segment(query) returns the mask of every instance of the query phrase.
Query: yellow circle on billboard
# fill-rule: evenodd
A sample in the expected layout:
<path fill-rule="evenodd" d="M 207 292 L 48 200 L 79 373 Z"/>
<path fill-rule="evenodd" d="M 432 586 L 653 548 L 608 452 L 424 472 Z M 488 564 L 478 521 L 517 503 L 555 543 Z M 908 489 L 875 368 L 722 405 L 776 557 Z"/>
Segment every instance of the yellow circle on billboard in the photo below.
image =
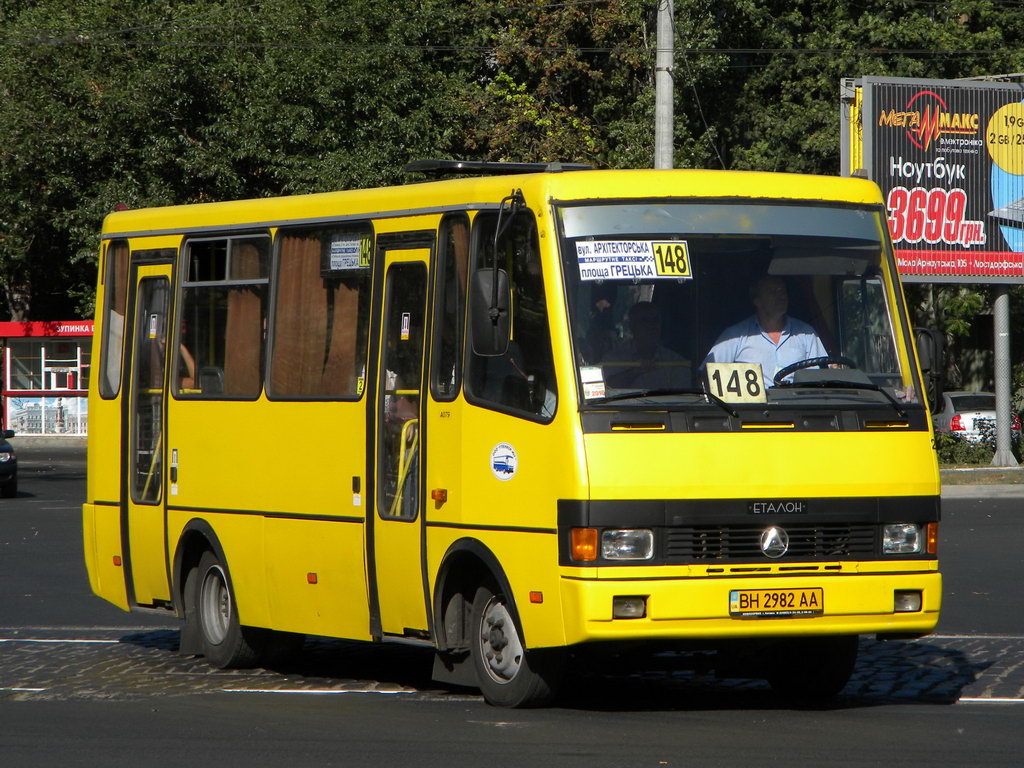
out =
<path fill-rule="evenodd" d="M 986 130 L 986 145 L 993 162 L 1006 172 L 1017 175 L 1024 175 L 1024 103 L 1016 102 L 1005 105 L 996 111 L 989 120 Z"/>

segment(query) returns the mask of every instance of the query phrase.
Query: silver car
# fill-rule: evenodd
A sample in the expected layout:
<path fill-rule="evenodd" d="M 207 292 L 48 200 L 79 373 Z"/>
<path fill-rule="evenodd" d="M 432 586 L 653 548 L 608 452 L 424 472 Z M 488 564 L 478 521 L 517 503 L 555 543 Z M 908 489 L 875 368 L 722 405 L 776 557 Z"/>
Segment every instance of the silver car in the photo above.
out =
<path fill-rule="evenodd" d="M 932 417 L 936 433 L 947 433 L 971 443 L 982 443 L 988 437 L 994 440 L 996 423 L 996 401 L 994 393 L 954 391 L 943 393 L 943 409 Z M 1020 440 L 1021 422 L 1017 414 L 1012 414 L 1011 438 L 1015 443 Z"/>

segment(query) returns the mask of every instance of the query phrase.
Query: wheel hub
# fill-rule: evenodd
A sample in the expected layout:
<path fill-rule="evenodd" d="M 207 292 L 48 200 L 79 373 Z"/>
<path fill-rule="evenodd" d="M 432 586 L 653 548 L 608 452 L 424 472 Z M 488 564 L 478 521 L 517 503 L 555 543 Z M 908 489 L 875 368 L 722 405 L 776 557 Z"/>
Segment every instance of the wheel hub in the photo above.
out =
<path fill-rule="evenodd" d="M 513 621 L 505 605 L 496 598 L 492 598 L 484 610 L 481 620 L 481 649 L 486 671 L 493 680 L 500 683 L 507 683 L 514 679 L 520 670 L 523 658 L 523 649 Z"/>

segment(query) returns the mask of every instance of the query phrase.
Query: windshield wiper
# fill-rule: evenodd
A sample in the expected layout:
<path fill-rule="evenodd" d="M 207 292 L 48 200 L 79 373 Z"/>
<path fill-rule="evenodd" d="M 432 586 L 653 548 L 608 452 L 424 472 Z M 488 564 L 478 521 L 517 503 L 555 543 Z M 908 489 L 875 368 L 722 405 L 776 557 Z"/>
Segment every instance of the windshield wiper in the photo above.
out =
<path fill-rule="evenodd" d="M 655 388 L 635 390 L 606 396 L 588 401 L 587 405 L 601 404 L 615 401 L 656 396 L 686 394 L 705 396 L 709 404 L 713 404 L 721 408 L 731 417 L 738 418 L 739 414 L 734 410 L 722 399 L 711 393 L 699 388 Z"/>
<path fill-rule="evenodd" d="M 907 418 L 907 414 L 898 400 L 881 386 L 868 382 L 859 382 L 834 379 L 800 382 L 784 382 L 775 386 L 776 389 L 789 388 L 820 388 L 866 390 L 879 392 L 891 403 L 898 415 L 902 418 Z"/>

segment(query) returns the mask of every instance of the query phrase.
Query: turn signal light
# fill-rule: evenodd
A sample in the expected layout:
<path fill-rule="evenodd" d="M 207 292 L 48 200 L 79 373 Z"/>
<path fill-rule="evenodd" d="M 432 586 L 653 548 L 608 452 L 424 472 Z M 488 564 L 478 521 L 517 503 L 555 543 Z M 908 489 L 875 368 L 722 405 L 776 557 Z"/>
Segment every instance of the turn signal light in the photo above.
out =
<path fill-rule="evenodd" d="M 573 528 L 571 531 L 571 556 L 573 560 L 581 562 L 590 562 L 596 560 L 598 555 L 598 532 L 596 528 Z"/>
<path fill-rule="evenodd" d="M 933 555 L 937 554 L 938 532 L 939 526 L 938 522 L 927 523 L 926 530 L 926 550 L 927 554 Z"/>

